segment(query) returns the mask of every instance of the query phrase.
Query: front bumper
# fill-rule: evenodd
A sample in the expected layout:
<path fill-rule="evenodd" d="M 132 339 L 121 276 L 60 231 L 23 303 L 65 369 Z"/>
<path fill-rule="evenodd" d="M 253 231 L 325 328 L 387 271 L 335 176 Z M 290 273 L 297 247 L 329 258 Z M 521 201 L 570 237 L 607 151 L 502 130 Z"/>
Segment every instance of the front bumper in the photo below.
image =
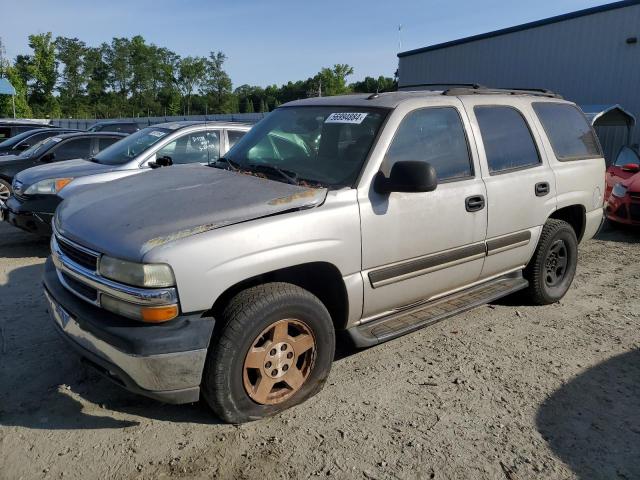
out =
<path fill-rule="evenodd" d="M 630 194 L 628 194 L 623 198 L 621 198 L 611 195 L 607 201 L 606 208 L 606 214 L 608 219 L 615 222 L 630 225 L 640 225 L 640 196 L 636 192 L 632 198 Z"/>
<path fill-rule="evenodd" d="M 55 210 L 61 201 L 59 197 L 53 195 L 36 197 L 24 201 L 12 195 L 7 200 L 6 204 L 0 207 L 2 211 L 0 218 L 14 226 L 33 234 L 45 236 L 50 236 L 52 232 L 51 223 Z"/>
<path fill-rule="evenodd" d="M 45 293 L 49 306 L 49 312 L 58 332 L 64 337 L 85 362 L 94 367 L 102 374 L 127 390 L 168 403 L 189 403 L 199 400 L 200 386 L 209 342 L 214 324 L 214 319 L 197 315 L 184 315 L 164 324 L 145 324 L 121 317 L 89 304 L 72 294 L 62 285 L 52 261 L 49 258 L 45 266 L 44 281 Z"/>

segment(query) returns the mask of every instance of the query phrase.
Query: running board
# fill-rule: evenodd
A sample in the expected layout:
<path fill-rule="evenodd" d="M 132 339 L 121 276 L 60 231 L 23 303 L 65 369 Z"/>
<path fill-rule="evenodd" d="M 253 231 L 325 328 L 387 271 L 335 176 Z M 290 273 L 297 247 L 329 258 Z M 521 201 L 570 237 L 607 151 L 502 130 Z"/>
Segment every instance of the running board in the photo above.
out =
<path fill-rule="evenodd" d="M 358 325 L 347 330 L 355 345 L 360 348 L 368 347 L 399 337 L 435 323 L 457 314 L 477 307 L 528 287 L 528 281 L 522 277 L 522 272 L 518 271 L 492 280 L 421 305 L 415 306 L 363 324 Z"/>

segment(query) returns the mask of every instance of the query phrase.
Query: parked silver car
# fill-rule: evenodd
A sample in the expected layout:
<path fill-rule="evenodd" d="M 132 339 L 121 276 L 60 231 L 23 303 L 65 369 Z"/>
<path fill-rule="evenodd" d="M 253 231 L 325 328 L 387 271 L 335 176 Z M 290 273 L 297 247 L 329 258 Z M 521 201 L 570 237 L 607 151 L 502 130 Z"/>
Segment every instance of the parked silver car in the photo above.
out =
<path fill-rule="evenodd" d="M 54 325 L 86 361 L 127 389 L 169 402 L 194 402 L 202 395 L 214 411 L 226 421 L 237 423 L 272 415 L 307 399 L 321 389 L 328 376 L 334 356 L 336 331 L 344 330 L 360 348 L 401 336 L 460 312 L 522 289 L 528 301 L 541 305 L 557 302 L 568 291 L 576 271 L 578 242 L 591 238 L 602 224 L 605 163 L 596 136 L 579 108 L 549 92 L 451 87 L 442 91 L 401 92 L 306 99 L 285 104 L 260 122 L 222 159 L 211 166 L 192 165 L 154 171 L 139 178 L 126 178 L 71 197 L 56 210 L 51 258 L 46 262 L 44 284 Z"/>
<path fill-rule="evenodd" d="M 80 190 L 93 187 L 97 184 L 147 171 L 160 166 L 195 163 L 204 165 L 214 162 L 238 141 L 251 128 L 250 124 L 222 122 L 192 122 L 185 121 L 160 124 L 143 129 L 104 149 L 88 160 L 79 159 L 38 166 L 23 171 L 15 176 L 13 186 L 14 195 L 7 202 L 14 212 L 20 212 L 25 221 L 13 223 L 18 226 L 29 225 L 28 231 L 47 235 L 51 233 L 50 220 L 58 205 L 64 198 Z"/>

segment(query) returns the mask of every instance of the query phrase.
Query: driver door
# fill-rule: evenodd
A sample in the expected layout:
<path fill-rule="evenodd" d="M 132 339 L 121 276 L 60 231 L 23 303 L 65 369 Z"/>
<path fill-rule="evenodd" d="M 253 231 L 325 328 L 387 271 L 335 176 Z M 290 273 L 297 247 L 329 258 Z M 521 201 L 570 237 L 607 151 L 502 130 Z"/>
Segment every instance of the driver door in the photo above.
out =
<path fill-rule="evenodd" d="M 484 263 L 487 222 L 486 193 L 470 131 L 468 120 L 460 101 L 454 98 L 443 98 L 441 106 L 420 108 L 403 112 L 398 108 L 386 126 L 393 131 L 393 125 L 399 123 L 394 136 L 385 152 L 379 169 L 387 176 L 395 161 L 406 160 L 429 162 L 437 171 L 438 185 L 435 191 L 424 193 L 405 193 L 395 192 L 385 195 L 375 192 L 372 186 L 359 190 L 362 238 L 362 258 L 364 282 L 364 320 L 371 319 L 423 300 L 427 300 L 466 286 L 478 280 Z"/>

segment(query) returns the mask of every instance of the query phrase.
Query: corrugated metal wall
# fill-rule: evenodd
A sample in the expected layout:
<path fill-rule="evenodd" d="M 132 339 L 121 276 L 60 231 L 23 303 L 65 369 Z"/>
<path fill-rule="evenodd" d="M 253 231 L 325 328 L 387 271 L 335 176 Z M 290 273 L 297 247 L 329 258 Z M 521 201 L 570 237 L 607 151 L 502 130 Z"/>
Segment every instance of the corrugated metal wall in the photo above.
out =
<path fill-rule="evenodd" d="M 640 120 L 640 43 L 626 44 L 626 38 L 640 36 L 640 5 L 633 5 L 615 10 L 607 11 L 458 45 L 399 58 L 399 86 L 420 83 L 477 83 L 494 87 L 534 87 L 550 89 L 579 104 L 620 104 Z M 601 128 L 598 132 L 603 146 L 609 155 L 618 148 L 625 135 L 624 129 Z M 632 143 L 640 143 L 640 127 L 633 130 Z"/>

